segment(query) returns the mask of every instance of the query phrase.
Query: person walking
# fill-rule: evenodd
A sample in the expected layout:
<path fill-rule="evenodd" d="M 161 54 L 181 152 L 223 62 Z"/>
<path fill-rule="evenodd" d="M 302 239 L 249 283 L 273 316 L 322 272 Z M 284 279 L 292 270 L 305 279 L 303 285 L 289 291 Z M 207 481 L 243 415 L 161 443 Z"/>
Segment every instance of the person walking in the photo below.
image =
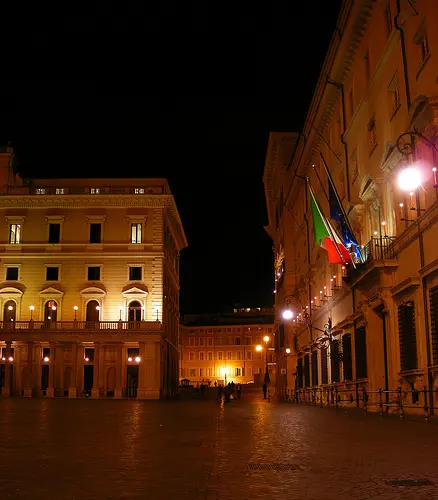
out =
<path fill-rule="evenodd" d="M 240 399 L 241 395 L 241 385 L 239 382 L 236 387 L 237 395 L 238 399 Z"/>
<path fill-rule="evenodd" d="M 223 387 L 220 383 L 217 388 L 217 398 L 218 400 L 222 400 L 223 391 Z"/>
<path fill-rule="evenodd" d="M 264 383 L 263 385 L 263 389 L 262 387 L 263 391 L 264 399 L 267 399 L 267 390 L 268 388 L 266 383 Z"/>
<path fill-rule="evenodd" d="M 203 383 L 201 383 L 200 387 L 201 397 L 203 397 L 204 389 L 205 387 Z"/>

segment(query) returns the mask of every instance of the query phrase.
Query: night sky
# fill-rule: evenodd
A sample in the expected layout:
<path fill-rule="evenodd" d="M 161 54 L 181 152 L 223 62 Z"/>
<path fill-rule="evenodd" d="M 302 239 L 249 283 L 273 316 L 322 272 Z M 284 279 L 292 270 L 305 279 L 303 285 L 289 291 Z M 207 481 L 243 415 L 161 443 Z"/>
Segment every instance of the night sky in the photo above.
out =
<path fill-rule="evenodd" d="M 181 313 L 216 312 L 239 303 L 243 306 L 268 307 L 273 305 L 273 266 L 272 243 L 264 229 L 267 219 L 262 180 L 269 131 L 300 131 L 302 126 L 335 24 L 341 0 L 303 2 L 271 2 L 264 12 L 255 10 L 252 5 L 240 13 L 233 3 L 220 12 L 210 3 L 193 2 L 180 13 L 175 2 L 163 2 L 156 12 L 145 12 L 143 4 L 127 3 L 126 12 L 113 13 L 105 3 L 96 13 L 63 15 L 54 24 L 49 16 L 32 27 L 30 52 L 39 53 L 35 68 L 26 72 L 28 78 L 3 81 L 0 143 L 11 142 L 16 151 L 22 176 L 34 177 L 168 177 L 190 245 L 181 253 Z"/>

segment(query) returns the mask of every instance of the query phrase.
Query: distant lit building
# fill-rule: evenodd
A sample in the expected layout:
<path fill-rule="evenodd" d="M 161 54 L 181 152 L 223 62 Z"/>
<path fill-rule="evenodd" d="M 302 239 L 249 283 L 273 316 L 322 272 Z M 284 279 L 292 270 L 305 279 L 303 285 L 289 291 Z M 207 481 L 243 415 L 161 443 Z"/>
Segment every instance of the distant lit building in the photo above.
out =
<path fill-rule="evenodd" d="M 403 403 L 419 410 L 437 400 L 431 391 L 438 388 L 438 185 L 437 181 L 438 155 L 438 98 L 436 57 L 438 53 L 438 3 L 431 1 L 404 2 L 367 0 L 360 2 L 344 2 L 311 105 L 301 134 L 272 133 L 269 141 L 264 178 L 269 217 L 268 231 L 274 243 L 276 279 L 275 295 L 276 324 L 284 333 L 277 347 L 279 362 L 287 373 L 278 383 L 281 388 L 298 388 L 327 398 L 331 386 L 363 405 L 364 390 L 373 404 L 379 400 L 378 389 L 384 390 L 383 401 L 393 406 L 398 399 L 397 388 L 403 391 Z M 328 179 L 323 160 L 327 165 L 343 207 L 358 243 L 359 257 L 354 265 L 329 264 L 326 251 L 315 243 L 307 177 L 326 216 L 330 214 L 327 198 Z M 290 307 L 294 318 L 283 319 L 282 312 Z M 422 391 L 429 390 L 427 401 Z"/>
<path fill-rule="evenodd" d="M 181 365 L 180 380 L 187 379 L 193 384 L 202 383 L 207 384 L 235 382 L 234 383 L 263 382 L 266 369 L 266 354 L 271 382 L 275 382 L 276 369 L 274 348 L 273 309 L 247 308 L 235 309 L 233 313 L 186 315 L 182 318 L 181 335 L 182 360 Z M 257 351 L 257 345 L 263 345 L 262 351 Z M 269 336 L 269 340 L 266 344 L 262 338 Z"/>
<path fill-rule="evenodd" d="M 77 397 L 85 392 L 92 397 L 131 397 L 155 399 L 176 394 L 178 389 L 179 355 L 179 253 L 187 244 L 176 206 L 166 179 L 22 179 L 11 171 L 12 150 L 7 150 L 0 154 L 0 303 L 0 384 L 2 396 L 12 395 Z"/>

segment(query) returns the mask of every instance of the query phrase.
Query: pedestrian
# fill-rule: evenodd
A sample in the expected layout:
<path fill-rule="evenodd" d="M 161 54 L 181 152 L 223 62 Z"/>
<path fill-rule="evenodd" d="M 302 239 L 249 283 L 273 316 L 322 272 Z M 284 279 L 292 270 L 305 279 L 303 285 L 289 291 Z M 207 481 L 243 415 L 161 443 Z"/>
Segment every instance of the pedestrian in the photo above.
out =
<path fill-rule="evenodd" d="M 231 386 L 228 384 L 224 389 L 225 403 L 229 403 L 230 402 L 231 390 Z"/>
<path fill-rule="evenodd" d="M 204 391 L 204 387 L 205 387 L 203 383 L 202 382 L 200 386 L 201 398 L 203 395 Z"/>
<path fill-rule="evenodd" d="M 237 395 L 238 399 L 239 398 L 241 397 L 241 385 L 239 382 L 236 387 Z"/>
<path fill-rule="evenodd" d="M 219 384 L 217 388 L 217 399 L 222 400 L 223 388 L 221 384 Z"/>
<path fill-rule="evenodd" d="M 263 389 L 262 387 L 263 391 L 264 399 L 267 399 L 267 390 L 268 388 L 266 383 L 264 383 L 263 385 Z"/>
<path fill-rule="evenodd" d="M 214 382 L 214 386 L 216 389 L 217 385 L 217 381 Z"/>

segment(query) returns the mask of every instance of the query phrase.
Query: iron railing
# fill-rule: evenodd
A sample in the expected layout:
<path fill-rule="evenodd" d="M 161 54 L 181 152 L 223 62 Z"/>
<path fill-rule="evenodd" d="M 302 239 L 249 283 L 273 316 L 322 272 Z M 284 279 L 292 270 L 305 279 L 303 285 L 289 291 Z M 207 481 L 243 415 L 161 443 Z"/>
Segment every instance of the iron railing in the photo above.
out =
<path fill-rule="evenodd" d="M 367 390 L 362 383 L 355 383 L 353 388 L 344 389 L 331 385 L 321 387 L 287 390 L 281 390 L 280 399 L 288 403 L 305 404 L 322 407 L 337 408 L 362 408 L 366 414 L 369 411 L 378 411 L 382 417 L 386 414 L 394 413 L 404 420 L 405 413 L 423 415 L 425 420 L 429 422 L 431 417 L 436 414 L 435 410 L 438 410 L 438 389 L 429 390 L 425 385 L 422 390 L 406 390 L 401 387 L 391 390 L 380 389 L 372 391 Z"/>

